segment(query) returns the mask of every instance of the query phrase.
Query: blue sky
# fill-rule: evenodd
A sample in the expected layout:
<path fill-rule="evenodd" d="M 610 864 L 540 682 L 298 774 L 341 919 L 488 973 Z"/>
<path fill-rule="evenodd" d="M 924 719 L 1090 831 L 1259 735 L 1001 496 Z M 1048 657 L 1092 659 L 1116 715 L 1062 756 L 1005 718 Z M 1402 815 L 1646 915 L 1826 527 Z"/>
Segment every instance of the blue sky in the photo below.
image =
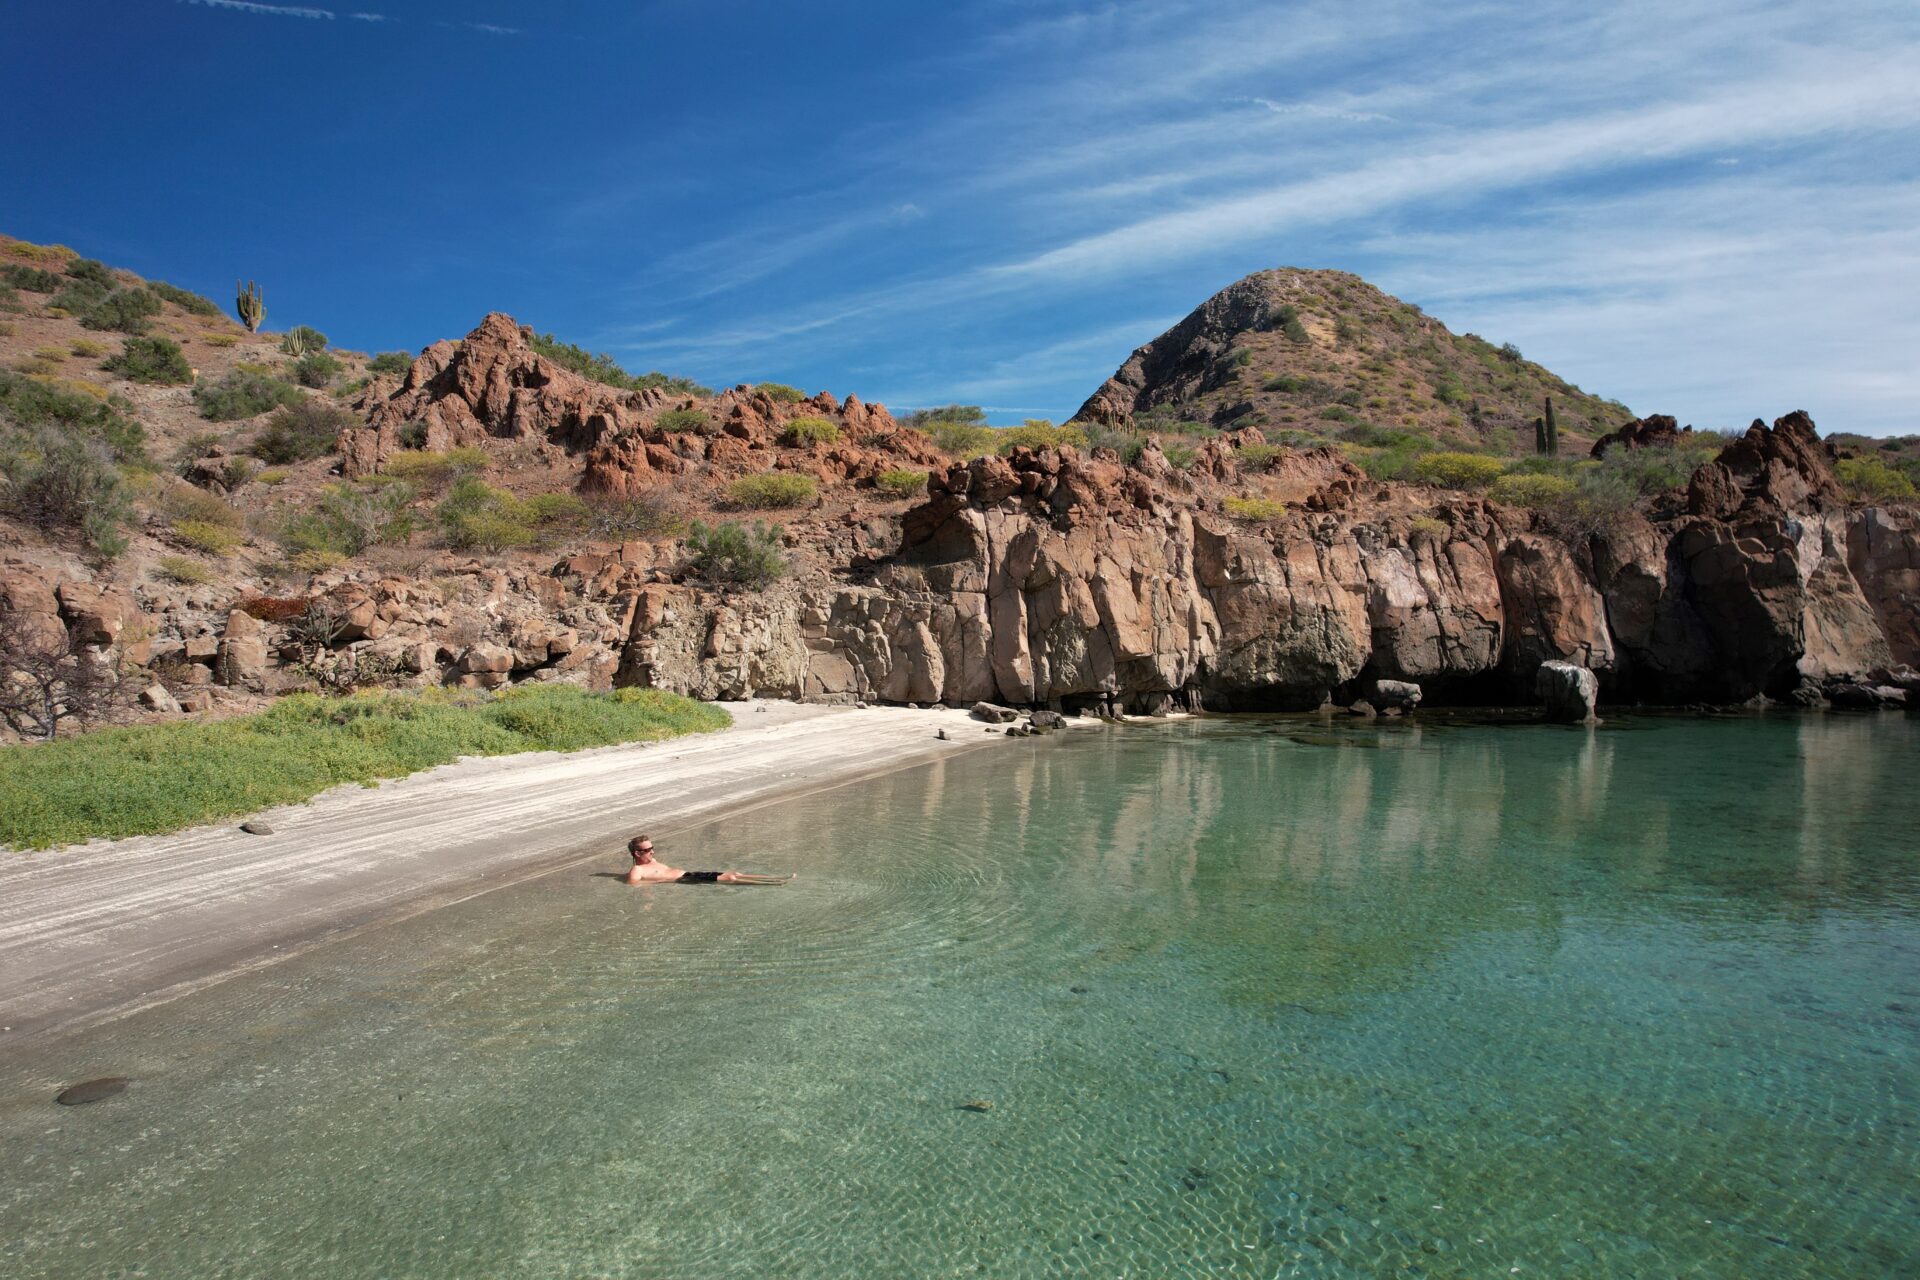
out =
<path fill-rule="evenodd" d="M 720 384 L 772 378 L 907 407 L 956 400 L 992 406 L 997 420 L 1066 415 L 1135 348 L 1236 277 L 1274 265 L 1340 267 L 1642 411 L 1720 427 L 1806 407 L 1827 430 L 1920 432 L 1920 5 L 1901 3 L 1129 3 L 651 3 L 354 0 L 354 7 L 176 0 L 6 0 L 0 34 L 0 231 L 75 248 L 226 300 L 242 275 L 264 284 L 271 327 L 312 323 L 344 346 L 411 349 L 466 331 L 492 308 L 622 359 Z"/>

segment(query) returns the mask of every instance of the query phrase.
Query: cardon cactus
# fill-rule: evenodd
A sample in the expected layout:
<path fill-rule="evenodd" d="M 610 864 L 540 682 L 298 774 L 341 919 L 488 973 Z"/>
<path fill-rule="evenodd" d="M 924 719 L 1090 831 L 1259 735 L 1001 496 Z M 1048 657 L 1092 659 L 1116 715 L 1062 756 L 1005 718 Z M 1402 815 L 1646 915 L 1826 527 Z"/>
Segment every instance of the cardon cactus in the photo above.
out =
<path fill-rule="evenodd" d="M 283 353 L 296 358 L 300 358 L 324 350 L 328 344 L 326 336 L 313 328 L 303 325 L 288 331 L 281 336 L 280 348 Z"/>
<path fill-rule="evenodd" d="M 1548 456 L 1557 457 L 1559 452 L 1557 425 L 1553 404 L 1550 397 L 1545 397 L 1545 433 Z"/>
<path fill-rule="evenodd" d="M 255 282 L 249 281 L 243 289 L 236 281 L 237 294 L 236 309 L 240 320 L 250 333 L 257 332 L 264 318 L 265 312 L 262 293 Z"/>

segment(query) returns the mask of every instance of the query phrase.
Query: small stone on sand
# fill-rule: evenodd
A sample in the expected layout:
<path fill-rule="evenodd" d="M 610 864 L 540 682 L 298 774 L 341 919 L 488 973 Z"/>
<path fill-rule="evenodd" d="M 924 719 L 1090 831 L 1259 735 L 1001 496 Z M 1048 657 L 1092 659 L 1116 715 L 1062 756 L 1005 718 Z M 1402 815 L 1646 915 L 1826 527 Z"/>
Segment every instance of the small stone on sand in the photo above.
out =
<path fill-rule="evenodd" d="M 256 820 L 243 823 L 240 828 L 243 832 L 255 835 L 271 835 L 275 833 L 271 825 L 263 821 Z"/>
<path fill-rule="evenodd" d="M 130 1082 L 128 1078 L 108 1077 L 86 1081 L 69 1087 L 56 1095 L 55 1101 L 62 1106 L 77 1106 L 98 1101 L 124 1092 Z"/>

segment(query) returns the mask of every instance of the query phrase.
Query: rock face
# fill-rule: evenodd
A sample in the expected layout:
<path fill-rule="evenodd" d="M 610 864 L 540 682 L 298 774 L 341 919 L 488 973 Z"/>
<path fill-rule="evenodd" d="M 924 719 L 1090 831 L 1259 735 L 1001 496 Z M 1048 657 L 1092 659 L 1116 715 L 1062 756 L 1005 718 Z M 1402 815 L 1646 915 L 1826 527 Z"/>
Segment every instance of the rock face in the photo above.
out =
<path fill-rule="evenodd" d="M 1571 723 L 1592 723 L 1597 719 L 1598 681 L 1592 671 L 1568 662 L 1555 660 L 1544 663 L 1538 669 L 1535 680 L 1535 691 L 1550 719 Z"/>
<path fill-rule="evenodd" d="M 1530 701 L 1544 664 L 1575 667 L 1583 717 L 1601 688 L 1622 699 L 1731 701 L 1851 680 L 1891 661 L 1913 658 L 1917 524 L 1911 511 L 1846 512 L 1811 423 L 1800 413 L 1751 430 L 1694 477 L 1686 504 L 1657 522 L 1635 515 L 1582 542 L 1569 542 L 1507 510 L 1456 496 L 1420 516 L 1399 495 L 1331 465 L 1302 503 L 1307 517 L 1257 526 L 1226 519 L 1204 478 L 1229 446 L 1210 442 L 1186 474 L 1155 464 L 1152 445 L 1133 469 L 1110 454 L 1018 450 L 933 474 L 927 501 L 903 517 L 897 550 L 857 577 L 787 583 L 769 594 L 709 604 L 687 586 L 659 585 L 655 604 L 637 614 L 621 677 L 711 697 L 778 696 L 1149 711 L 1180 703 L 1216 709 L 1307 708 L 1366 695 L 1395 706 L 1402 681 L 1444 701 Z M 1874 566 L 1865 588 L 1852 565 Z"/>

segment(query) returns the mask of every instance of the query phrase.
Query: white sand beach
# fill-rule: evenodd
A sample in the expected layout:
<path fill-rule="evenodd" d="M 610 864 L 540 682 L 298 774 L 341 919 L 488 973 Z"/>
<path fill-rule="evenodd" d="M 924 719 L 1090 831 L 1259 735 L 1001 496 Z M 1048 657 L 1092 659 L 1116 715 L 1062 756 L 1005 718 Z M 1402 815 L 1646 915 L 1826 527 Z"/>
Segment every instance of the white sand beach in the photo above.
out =
<path fill-rule="evenodd" d="M 662 855 L 677 866 L 702 866 L 698 844 L 677 844 L 671 836 L 704 820 L 1006 740 L 960 710 L 807 706 L 774 701 L 727 704 L 736 722 L 727 730 L 657 743 L 465 760 L 371 788 L 339 787 L 305 803 L 263 811 L 273 835 L 244 834 L 238 822 L 0 859 L 0 1046 L 92 1026 L 339 938 L 569 865 L 601 858 L 611 872 L 625 870 L 624 840 L 640 829 L 662 839 Z M 766 865 L 744 869 L 806 873 L 803 848 Z"/>

